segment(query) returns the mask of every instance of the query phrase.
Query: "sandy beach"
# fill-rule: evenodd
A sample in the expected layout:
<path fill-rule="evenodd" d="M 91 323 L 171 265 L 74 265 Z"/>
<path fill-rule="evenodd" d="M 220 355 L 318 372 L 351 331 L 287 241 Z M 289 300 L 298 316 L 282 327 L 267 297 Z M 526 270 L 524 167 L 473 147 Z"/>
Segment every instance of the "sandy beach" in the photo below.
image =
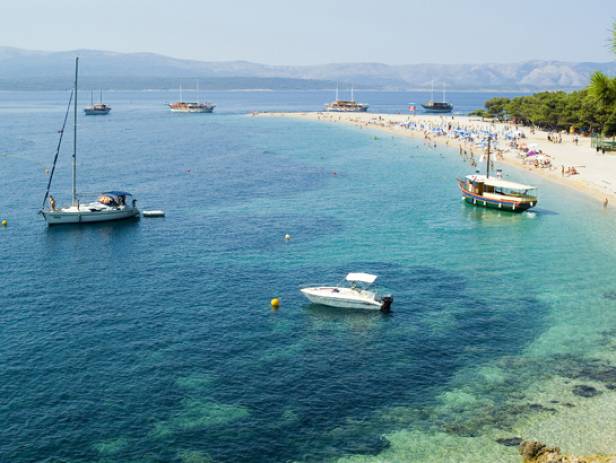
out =
<path fill-rule="evenodd" d="M 471 163 L 478 163 L 484 150 L 476 140 L 456 136 L 459 131 L 477 133 L 489 131 L 498 135 L 495 144 L 495 160 L 497 164 L 503 163 L 526 170 L 550 180 L 575 189 L 596 199 L 602 203 L 608 198 L 608 205 L 616 205 L 616 156 L 596 152 L 591 146 L 591 138 L 579 136 L 577 144 L 572 134 L 553 134 L 558 142 L 549 141 L 549 132 L 506 123 L 483 121 L 477 117 L 442 115 L 406 115 L 365 113 L 289 112 L 254 113 L 260 117 L 283 117 L 337 123 L 348 124 L 362 128 L 377 129 L 390 134 L 420 139 L 427 144 L 447 145 L 467 157 Z M 537 158 L 527 155 L 528 148 L 540 152 Z M 516 133 L 517 137 L 509 139 L 503 135 Z"/>

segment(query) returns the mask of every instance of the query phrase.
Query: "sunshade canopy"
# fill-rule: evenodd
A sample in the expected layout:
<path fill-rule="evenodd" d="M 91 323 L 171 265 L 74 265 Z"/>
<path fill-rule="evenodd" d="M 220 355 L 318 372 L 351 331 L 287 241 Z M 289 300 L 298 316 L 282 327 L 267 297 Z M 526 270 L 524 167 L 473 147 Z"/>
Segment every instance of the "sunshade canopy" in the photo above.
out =
<path fill-rule="evenodd" d="M 501 188 L 518 191 L 532 190 L 536 189 L 536 187 L 529 185 L 522 184 L 505 180 L 501 178 L 497 177 L 487 177 L 483 175 L 468 175 L 467 178 L 473 182 L 482 182 L 486 185 L 492 186 L 496 188 Z"/>
<path fill-rule="evenodd" d="M 132 196 L 130 193 L 122 191 L 107 191 L 109 192 L 104 192 L 100 194 L 106 195 L 121 196 Z"/>
<path fill-rule="evenodd" d="M 355 282 L 361 282 L 369 284 L 372 284 L 377 278 L 377 276 L 375 275 L 364 273 L 349 273 L 346 277 L 347 282 L 348 281 Z"/>

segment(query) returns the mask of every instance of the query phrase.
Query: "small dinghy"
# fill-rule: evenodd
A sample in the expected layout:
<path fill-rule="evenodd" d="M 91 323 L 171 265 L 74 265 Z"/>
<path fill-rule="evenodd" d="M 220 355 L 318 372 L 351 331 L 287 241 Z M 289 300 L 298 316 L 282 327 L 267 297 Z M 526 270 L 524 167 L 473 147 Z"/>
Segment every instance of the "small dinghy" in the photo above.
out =
<path fill-rule="evenodd" d="M 312 303 L 334 307 L 345 308 L 375 310 L 379 310 L 386 313 L 390 311 L 394 298 L 390 295 L 380 297 L 375 293 L 366 289 L 377 279 L 377 276 L 365 273 L 349 273 L 345 278 L 351 285 L 350 287 L 346 286 L 326 287 L 314 287 L 304 288 L 300 290 Z"/>
<path fill-rule="evenodd" d="M 142 212 L 143 216 L 143 217 L 147 217 L 151 218 L 156 217 L 165 217 L 165 211 L 161 210 L 145 210 Z"/>

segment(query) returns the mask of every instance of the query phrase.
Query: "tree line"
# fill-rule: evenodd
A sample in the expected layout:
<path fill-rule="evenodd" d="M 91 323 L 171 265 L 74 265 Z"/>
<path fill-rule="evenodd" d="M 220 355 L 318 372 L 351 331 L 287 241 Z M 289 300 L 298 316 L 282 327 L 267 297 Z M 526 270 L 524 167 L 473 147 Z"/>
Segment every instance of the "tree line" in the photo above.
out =
<path fill-rule="evenodd" d="M 573 130 L 583 133 L 599 133 L 604 136 L 609 137 L 616 136 L 616 77 L 610 77 L 601 72 L 596 72 L 592 75 L 589 85 L 582 90 L 571 92 L 558 91 L 552 92 L 542 92 L 527 96 L 521 96 L 512 98 L 496 97 L 485 102 L 485 109 L 474 110 L 470 115 L 493 118 L 502 121 L 509 121 L 520 124 L 535 126 L 548 130 Z M 616 56 L 616 21 L 613 25 L 611 45 L 612 51 Z"/>

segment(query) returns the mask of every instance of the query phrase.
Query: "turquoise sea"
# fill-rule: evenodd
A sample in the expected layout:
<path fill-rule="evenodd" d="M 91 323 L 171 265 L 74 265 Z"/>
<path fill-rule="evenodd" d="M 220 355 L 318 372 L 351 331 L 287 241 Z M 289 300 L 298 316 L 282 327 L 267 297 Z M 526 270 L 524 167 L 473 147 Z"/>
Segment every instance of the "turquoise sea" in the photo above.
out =
<path fill-rule="evenodd" d="M 67 93 L 4 93 L 0 95 L 0 216 L 10 223 L 0 231 L 0 463 L 39 462 L 518 462 L 515 438 L 543 440 L 572 452 L 616 452 L 616 214 L 594 200 L 521 171 L 506 169 L 507 177 L 539 185 L 540 203 L 532 212 L 516 215 L 472 208 L 461 201 L 454 178 L 470 170 L 454 149 L 427 147 L 423 142 L 345 126 L 247 115 L 250 110 L 317 110 L 328 95 L 320 92 L 221 92 L 210 96 L 219 106 L 213 115 L 171 114 L 162 103 L 175 99 L 172 92 L 113 92 L 105 99 L 114 107 L 109 117 L 80 117 L 79 190 L 127 189 L 135 194 L 142 209 L 166 209 L 168 217 L 121 223 L 48 228 L 38 214 L 67 98 Z M 392 314 L 360 313 L 309 305 L 297 288 L 310 283 L 337 283 L 349 270 L 378 273 L 380 288 L 395 295 Z M 70 193 L 70 141 L 66 140 L 52 190 L 62 202 Z M 403 110 L 410 96 L 372 93 L 361 98 L 386 112 Z M 466 94 L 468 108 L 478 106 L 486 95 Z M 273 312 L 269 299 L 280 296 L 281 307 Z"/>

